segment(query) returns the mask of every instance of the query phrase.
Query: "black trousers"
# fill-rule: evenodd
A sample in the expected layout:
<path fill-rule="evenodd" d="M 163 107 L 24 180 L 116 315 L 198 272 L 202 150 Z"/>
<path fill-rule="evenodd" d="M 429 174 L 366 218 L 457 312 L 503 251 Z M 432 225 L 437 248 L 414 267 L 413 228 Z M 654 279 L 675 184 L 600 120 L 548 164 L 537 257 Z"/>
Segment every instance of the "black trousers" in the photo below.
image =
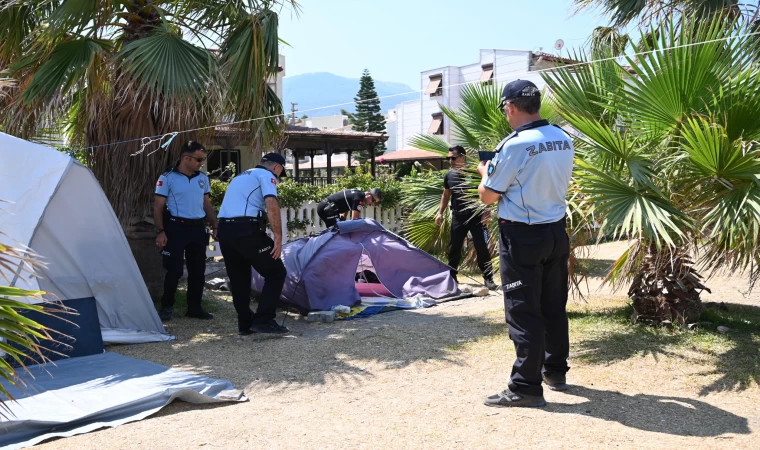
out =
<path fill-rule="evenodd" d="M 488 250 L 486 228 L 482 225 L 480 216 L 474 217 L 470 214 L 452 214 L 452 219 L 448 257 L 448 265 L 457 270 L 461 261 L 463 244 L 468 232 L 471 233 L 472 239 L 476 252 L 478 266 L 485 278 L 492 278 L 493 271 L 491 261 L 491 256 Z"/>
<path fill-rule="evenodd" d="M 565 229 L 565 219 L 549 224 L 530 225 L 519 223 L 506 223 L 500 218 L 500 269 L 504 294 L 506 321 L 509 326 L 509 335 L 515 346 L 516 358 L 512 370 L 509 386 L 512 391 L 533 395 L 543 395 L 541 373 L 566 373 L 569 369 L 567 362 L 569 350 L 568 320 L 567 316 L 569 239 Z"/>
<path fill-rule="evenodd" d="M 240 331 L 248 330 L 254 323 L 263 323 L 273 320 L 276 315 L 276 310 L 287 274 L 285 267 L 281 259 L 275 259 L 270 255 L 275 242 L 264 232 L 258 229 L 258 225 L 250 223 L 227 223 L 221 222 L 219 226 L 218 235 L 220 247 L 228 276 L 230 280 L 230 288 L 233 299 L 233 304 L 238 315 L 238 326 Z M 251 270 L 252 266 L 265 280 L 256 313 L 250 309 L 250 300 L 252 277 Z"/>
<path fill-rule="evenodd" d="M 209 242 L 209 236 L 202 222 L 190 224 L 183 223 L 179 220 L 172 218 L 165 221 L 165 232 L 167 236 L 167 245 L 162 249 L 163 261 L 163 266 L 167 271 L 164 282 L 164 289 L 161 301 L 162 308 L 172 307 L 175 302 L 175 296 L 179 280 L 183 274 L 183 268 L 186 262 L 188 275 L 187 284 L 187 302 L 188 312 L 201 312 L 201 300 L 205 281 L 206 249 Z"/>
<path fill-rule="evenodd" d="M 320 218 L 325 224 L 327 228 L 334 226 L 339 220 L 340 212 L 334 211 L 326 206 L 327 204 L 321 201 L 317 206 L 317 213 Z"/>

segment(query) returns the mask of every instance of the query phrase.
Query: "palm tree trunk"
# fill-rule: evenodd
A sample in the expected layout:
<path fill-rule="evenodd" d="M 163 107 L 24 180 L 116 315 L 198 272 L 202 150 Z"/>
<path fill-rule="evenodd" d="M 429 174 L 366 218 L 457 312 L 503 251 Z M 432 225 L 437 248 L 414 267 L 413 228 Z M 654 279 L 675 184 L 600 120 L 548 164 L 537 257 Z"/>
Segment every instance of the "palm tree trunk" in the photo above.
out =
<path fill-rule="evenodd" d="M 633 320 L 654 323 L 675 323 L 682 325 L 697 322 L 702 314 L 703 308 L 700 297 L 701 290 L 710 290 L 701 283 L 701 276 L 695 269 L 686 249 L 679 248 L 673 251 L 664 250 L 658 251 L 653 244 L 639 266 L 628 293 L 633 302 Z"/>

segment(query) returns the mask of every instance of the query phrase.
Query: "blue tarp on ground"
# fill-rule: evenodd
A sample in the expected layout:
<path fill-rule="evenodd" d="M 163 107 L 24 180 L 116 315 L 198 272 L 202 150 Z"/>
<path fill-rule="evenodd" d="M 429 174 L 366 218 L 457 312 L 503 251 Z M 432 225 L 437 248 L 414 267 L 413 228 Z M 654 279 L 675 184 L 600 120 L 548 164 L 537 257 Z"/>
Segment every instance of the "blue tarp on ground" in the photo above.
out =
<path fill-rule="evenodd" d="M 54 437 L 68 437 L 106 427 L 113 427 L 145 418 L 177 399 L 193 403 L 214 403 L 232 401 L 247 401 L 246 396 L 228 381 L 208 378 L 110 352 L 100 354 L 57 361 L 53 364 L 29 366 L 34 378 L 25 373 L 23 380 L 26 385 L 23 390 L 3 383 L 17 402 L 5 402 L 11 413 L 4 412 L 5 417 L 0 417 L 0 448 L 14 449 L 30 446 Z"/>

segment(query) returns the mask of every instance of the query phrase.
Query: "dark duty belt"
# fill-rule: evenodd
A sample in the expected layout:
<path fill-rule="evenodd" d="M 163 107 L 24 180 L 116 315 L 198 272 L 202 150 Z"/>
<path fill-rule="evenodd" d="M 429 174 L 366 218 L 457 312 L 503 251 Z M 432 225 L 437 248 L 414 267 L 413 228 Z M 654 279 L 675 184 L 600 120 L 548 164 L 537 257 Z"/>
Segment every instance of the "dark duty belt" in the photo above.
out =
<path fill-rule="evenodd" d="M 190 219 L 172 216 L 170 218 L 169 216 L 169 221 L 180 224 L 187 225 L 196 225 L 200 226 L 204 225 L 204 219 Z"/>
<path fill-rule="evenodd" d="M 498 221 L 500 225 L 513 224 L 530 225 L 530 224 L 523 222 L 509 220 L 501 218 L 499 218 Z M 562 218 L 555 222 L 551 222 L 539 224 L 534 224 L 531 226 L 545 226 L 558 224 L 562 223 L 566 220 L 566 216 L 563 216 Z"/>
<path fill-rule="evenodd" d="M 261 219 L 257 217 L 253 217 L 243 216 L 245 217 L 222 218 L 218 219 L 219 223 L 258 223 Z"/>

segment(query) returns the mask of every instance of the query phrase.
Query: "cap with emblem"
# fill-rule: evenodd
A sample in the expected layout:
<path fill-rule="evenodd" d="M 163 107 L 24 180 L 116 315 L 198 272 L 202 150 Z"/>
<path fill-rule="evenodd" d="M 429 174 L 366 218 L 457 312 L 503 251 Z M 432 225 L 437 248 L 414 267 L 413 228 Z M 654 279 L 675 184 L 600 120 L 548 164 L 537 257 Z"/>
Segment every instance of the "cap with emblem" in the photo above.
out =
<path fill-rule="evenodd" d="M 505 107 L 507 101 L 515 98 L 534 97 L 540 97 L 540 91 L 535 84 L 530 81 L 518 79 L 509 83 L 504 87 L 498 109 L 501 110 Z"/>
<path fill-rule="evenodd" d="M 277 163 L 283 166 L 283 169 L 280 178 L 286 177 L 286 173 L 285 168 L 286 162 L 285 157 L 280 154 L 275 152 L 271 152 L 264 155 L 261 160 L 262 163 L 267 161 Z"/>
<path fill-rule="evenodd" d="M 273 152 L 269 152 L 271 153 L 268 153 L 263 156 L 261 161 L 264 162 L 269 161 L 273 162 L 278 163 L 284 166 L 286 164 L 286 160 L 285 159 L 281 154 Z"/>

